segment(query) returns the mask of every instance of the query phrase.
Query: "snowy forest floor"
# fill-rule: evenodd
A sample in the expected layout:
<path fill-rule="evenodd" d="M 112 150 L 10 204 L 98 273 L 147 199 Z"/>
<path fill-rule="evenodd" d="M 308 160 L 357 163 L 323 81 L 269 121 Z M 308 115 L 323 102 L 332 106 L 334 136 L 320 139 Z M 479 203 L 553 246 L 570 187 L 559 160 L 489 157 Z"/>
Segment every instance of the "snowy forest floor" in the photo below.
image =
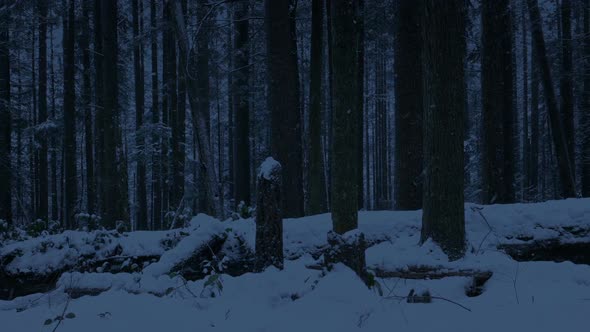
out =
<path fill-rule="evenodd" d="M 484 206 L 465 204 L 468 249 L 463 259 L 451 263 L 432 241 L 419 246 L 421 212 L 372 211 L 359 213 L 359 228 L 373 245 L 366 250 L 367 267 L 374 270 L 402 271 L 413 266 L 435 266 L 442 271 L 472 269 L 493 272 L 492 277 L 485 283 L 481 296 L 468 297 L 465 290 L 471 282 L 471 277 L 448 277 L 435 280 L 375 278 L 380 287 L 368 288 L 350 269 L 337 264 L 331 272 L 308 268 L 319 263 L 309 254 L 326 245 L 326 234 L 331 228 L 330 214 L 284 220 L 285 269 L 281 271 L 271 267 L 260 273 L 247 273 L 234 277 L 224 273 L 224 261 L 232 260 L 231 253 L 220 261 L 206 264 L 205 278 L 189 281 L 174 271 L 174 267 L 185 261 L 215 233 L 232 233 L 228 238 L 240 239 L 244 247 L 253 250 L 255 225 L 252 219 L 220 222 L 204 215 L 196 216 L 186 229 L 156 232 L 132 232 L 117 236 L 103 232 L 69 232 L 5 244 L 0 249 L 3 273 L 48 273 L 75 264 L 79 257 L 93 253 L 92 260 L 99 261 L 115 251 L 122 257 L 150 256 L 159 257 L 146 262 L 134 272 L 107 273 L 102 266 L 91 271 L 69 270 L 61 274 L 53 290 L 0 302 L 0 323 L 3 331 L 143 331 L 370 331 L 586 331 L 590 309 L 590 266 L 571 262 L 533 261 L 518 262 L 497 248 L 501 245 L 522 244 L 557 238 L 562 244 L 590 242 L 590 199 L 571 199 L 544 203 Z M 429 291 L 432 303 L 408 303 L 406 298 L 412 289 L 417 294 Z M 72 298 L 66 290 L 75 289 L 98 290 L 97 295 Z M 229 240 L 222 245 L 228 249 L 237 243 Z M 97 238 L 107 239 L 98 245 Z"/>

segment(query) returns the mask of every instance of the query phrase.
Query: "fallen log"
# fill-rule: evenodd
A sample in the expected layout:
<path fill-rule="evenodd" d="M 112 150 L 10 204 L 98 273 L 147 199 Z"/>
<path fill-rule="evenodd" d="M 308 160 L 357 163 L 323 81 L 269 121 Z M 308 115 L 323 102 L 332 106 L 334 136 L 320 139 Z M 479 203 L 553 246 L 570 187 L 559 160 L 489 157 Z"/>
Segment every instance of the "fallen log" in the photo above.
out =
<path fill-rule="evenodd" d="M 558 239 L 549 239 L 545 240 L 538 240 L 527 243 L 519 244 L 500 244 L 497 248 L 510 256 L 515 260 L 520 262 L 527 261 L 548 261 L 559 262 L 570 261 L 576 264 L 590 264 L 590 242 L 563 242 Z"/>

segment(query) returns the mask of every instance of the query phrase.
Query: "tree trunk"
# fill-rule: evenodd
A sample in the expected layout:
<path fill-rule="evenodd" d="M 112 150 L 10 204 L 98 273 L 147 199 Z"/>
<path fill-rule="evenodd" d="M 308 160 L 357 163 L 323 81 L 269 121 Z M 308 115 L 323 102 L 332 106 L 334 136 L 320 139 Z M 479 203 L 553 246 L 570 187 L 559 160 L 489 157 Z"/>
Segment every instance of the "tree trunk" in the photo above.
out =
<path fill-rule="evenodd" d="M 400 210 L 414 210 L 422 208 L 422 184 L 421 177 L 423 160 L 422 141 L 422 113 L 423 109 L 422 74 L 421 52 L 422 54 L 421 25 L 422 8 L 419 3 L 412 0 L 401 0 L 398 5 L 398 21 L 395 26 L 395 60 L 394 64 L 395 78 L 395 134 L 394 194 L 395 209 Z"/>
<path fill-rule="evenodd" d="M 222 207 L 219 203 L 218 177 L 214 165 L 212 157 L 213 156 L 210 144 L 207 116 L 208 108 L 205 111 L 201 106 L 202 101 L 200 100 L 199 91 L 202 87 L 197 82 L 196 77 L 187 73 L 193 73 L 197 68 L 197 52 L 194 47 L 189 49 L 189 41 L 180 3 L 176 3 L 174 10 L 174 25 L 177 37 L 180 52 L 187 54 L 186 60 L 189 61 L 185 64 L 181 62 L 181 66 L 185 71 L 185 76 L 187 79 L 187 88 L 190 106 L 192 110 L 194 131 L 197 133 L 197 142 L 199 153 L 205 174 L 207 196 L 208 200 L 208 204 L 212 207 L 214 216 L 222 216 Z"/>
<path fill-rule="evenodd" d="M 284 195 L 283 206 L 284 217 L 290 218 L 303 216 L 303 172 L 300 101 L 299 90 L 299 77 L 297 67 L 297 58 L 294 25 L 290 16 L 290 9 L 292 0 L 265 0 L 265 21 L 267 46 L 268 92 L 268 105 L 271 115 L 271 155 L 281 163 L 283 172 L 283 190 Z"/>
<path fill-rule="evenodd" d="M 102 67 L 104 83 L 102 96 L 104 115 L 102 126 L 102 143 L 104 151 L 104 157 L 101 161 L 101 178 L 103 189 L 101 197 L 103 212 L 103 221 L 106 228 L 111 229 L 115 228 L 117 221 L 128 219 L 127 210 L 127 203 L 126 169 L 121 150 L 122 145 L 120 131 L 120 118 L 118 106 L 118 94 L 119 90 L 118 83 L 118 37 L 117 26 L 118 16 L 117 1 L 110 0 L 101 2 L 101 9 L 103 49 L 103 60 Z"/>
<path fill-rule="evenodd" d="M 142 130 L 144 111 L 144 75 L 143 60 L 142 23 L 139 18 L 141 12 L 139 7 L 138 0 L 133 0 L 132 6 L 134 46 L 133 50 L 134 56 L 135 105 L 136 107 L 136 151 L 137 158 L 136 171 L 137 180 L 136 185 L 136 230 L 148 230 L 147 209 L 146 171 L 145 160 L 146 152 L 144 135 Z"/>
<path fill-rule="evenodd" d="M 557 105 L 550 71 L 549 62 L 547 57 L 539 9 L 537 0 L 527 0 L 527 4 L 529 11 L 533 40 L 533 49 L 536 54 L 541 75 L 541 82 L 543 86 L 545 94 L 545 103 L 548 110 L 549 119 L 559 170 L 559 174 L 562 186 L 561 191 L 562 197 L 575 197 L 575 183 L 573 170 L 571 166 L 570 161 L 567 144 L 565 139 L 563 126 Z"/>
<path fill-rule="evenodd" d="M 69 0 L 67 25 L 64 29 L 64 40 L 65 38 L 64 53 L 64 130 L 65 180 L 65 200 L 63 221 L 65 229 L 73 229 L 75 226 L 75 217 L 77 201 L 76 143 L 76 139 L 75 76 L 75 51 L 74 47 L 75 43 L 75 5 L 74 0 Z"/>
<path fill-rule="evenodd" d="M 424 126 L 424 162 L 425 166 L 423 196 L 422 242 L 430 238 L 437 242 L 450 259 L 457 259 L 463 255 L 465 249 L 464 188 L 463 130 L 465 111 L 464 59 L 466 46 L 465 35 L 466 9 L 464 0 L 451 0 L 447 1 L 427 0 L 425 6 L 422 35 L 424 42 L 423 56 Z"/>
<path fill-rule="evenodd" d="M 103 143 L 104 137 L 104 129 L 103 125 L 105 120 L 105 111 L 103 103 L 103 64 L 104 60 L 103 49 L 102 29 L 101 0 L 95 0 L 94 3 L 94 47 L 93 54 L 94 58 L 95 76 L 94 86 L 95 94 L 94 104 L 95 114 L 95 142 L 96 176 L 96 196 L 98 205 L 95 212 L 104 213 L 104 207 L 102 204 L 104 191 L 104 183 L 101 181 L 103 177 L 104 147 Z"/>
<path fill-rule="evenodd" d="M 242 200 L 248 207 L 251 203 L 250 192 L 250 142 L 249 121 L 250 117 L 249 112 L 249 85 L 248 83 L 250 71 L 249 66 L 249 22 L 248 18 L 249 12 L 249 4 L 245 1 L 234 3 L 234 21 L 233 68 L 231 85 L 232 99 L 232 109 L 234 113 L 235 121 L 234 125 L 235 129 L 233 137 L 233 148 L 234 158 L 233 175 L 235 199 L 235 203 L 238 207 Z"/>
<path fill-rule="evenodd" d="M 0 219 L 4 220 L 12 225 L 12 205 L 11 180 L 12 176 L 11 165 L 11 128 L 10 93 L 10 78 L 9 33 L 10 11 L 8 10 L 9 0 L 0 0 L 0 30 L 0 187 L 3 188 L 0 192 Z"/>
<path fill-rule="evenodd" d="M 152 229 L 161 229 L 162 221 L 161 170 L 160 141 L 160 136 L 156 129 L 151 137 L 152 145 L 152 223 Z M 158 31 L 156 18 L 157 14 L 156 0 L 151 0 L 150 5 L 151 44 L 151 68 L 152 90 L 152 103 L 151 107 L 152 115 L 152 125 L 155 127 L 159 126 L 160 122 L 159 97 L 158 76 Z"/>
<path fill-rule="evenodd" d="M 48 4 L 44 1 L 37 2 L 39 18 L 39 60 L 38 68 L 39 72 L 38 91 L 38 109 L 39 123 L 41 124 L 47 121 L 47 34 Z M 48 221 L 48 202 L 49 198 L 48 189 L 48 162 L 47 158 L 48 146 L 47 134 L 43 133 L 39 140 L 38 162 L 39 192 L 39 205 L 37 211 L 37 219 Z"/>
<path fill-rule="evenodd" d="M 283 197 L 282 192 L 282 174 L 281 165 L 272 158 L 268 157 L 263 163 L 260 168 L 260 172 L 258 176 L 257 210 L 256 217 L 256 240 L 255 246 L 256 256 L 258 261 L 257 266 L 260 271 L 267 267 L 273 265 L 279 269 L 283 269 L 283 230 L 282 201 Z"/>
<path fill-rule="evenodd" d="M 80 41 L 80 46 L 83 52 L 83 91 L 82 96 L 84 108 L 85 147 L 86 167 L 86 174 L 87 188 L 86 192 L 87 204 L 87 213 L 91 214 L 95 213 L 95 190 L 94 167 L 94 138 L 92 126 L 93 121 L 92 117 L 91 74 L 91 60 L 90 56 L 91 52 L 89 48 L 90 32 L 90 2 L 85 0 L 82 4 L 83 18 L 81 22 L 82 26 L 82 35 Z"/>
<path fill-rule="evenodd" d="M 523 101 L 522 108 L 523 115 L 522 148 L 522 161 L 523 165 L 522 188 L 522 201 L 527 202 L 530 200 L 531 181 L 530 174 L 531 165 L 530 152 L 529 125 L 528 102 L 528 50 L 526 12 L 526 5 L 523 0 L 522 5 L 521 17 L 522 33 L 522 45 L 523 85 L 522 97 Z"/>
<path fill-rule="evenodd" d="M 358 183 L 358 209 L 365 207 L 364 198 L 364 184 L 363 161 L 363 155 L 364 151 L 363 144 L 363 136 L 364 108 L 364 80 L 365 72 L 364 67 L 365 59 L 364 44 L 365 34 L 364 22 L 365 0 L 354 0 L 355 12 L 355 20 L 356 28 L 355 39 L 358 54 L 357 57 L 358 64 L 357 65 L 357 86 L 358 92 L 357 105 L 358 127 L 359 125 L 358 138 L 358 155 L 357 159 L 358 165 L 358 175 L 357 179 Z"/>
<path fill-rule="evenodd" d="M 509 0 L 487 0 L 483 1 L 482 18 L 482 77 L 483 126 L 483 200 L 485 204 L 502 203 L 510 203 L 514 201 L 514 192 L 513 188 L 514 176 L 513 119 L 514 107 L 512 41 L 512 23 L 509 6 Z"/>
<path fill-rule="evenodd" d="M 582 116 L 584 120 L 582 123 L 584 124 L 583 131 L 582 156 L 582 197 L 590 197 L 590 0 L 585 0 L 583 5 L 584 17 L 584 42 L 583 46 L 584 60 L 584 79 L 582 108 L 583 112 Z"/>
<path fill-rule="evenodd" d="M 385 59 L 384 50 L 378 56 L 375 72 L 375 118 L 374 127 L 376 144 L 375 148 L 376 154 L 374 158 L 376 171 L 375 175 L 376 209 L 381 210 L 391 209 L 391 204 L 389 186 L 390 179 L 389 174 L 388 149 L 388 125 L 387 102 L 386 77 Z M 382 45 L 379 48 L 383 50 L 386 46 Z"/>
<path fill-rule="evenodd" d="M 321 139 L 322 123 L 322 100 L 323 50 L 323 17 L 324 13 L 322 0 L 312 0 L 312 7 L 311 48 L 310 80 L 309 133 L 310 137 L 309 142 L 310 146 L 309 159 L 309 213 L 313 215 L 325 212 L 327 210 L 326 203 L 326 193 L 324 173 L 324 164 Z"/>
<path fill-rule="evenodd" d="M 333 72 L 332 82 L 333 86 L 332 141 L 332 164 L 331 169 L 332 177 L 331 190 L 332 216 L 333 230 L 340 235 L 357 228 L 358 220 L 358 184 L 359 167 L 358 158 L 358 146 L 361 129 L 358 119 L 358 100 L 359 96 L 358 81 L 359 47 L 358 43 L 350 44 L 350 37 L 356 35 L 358 27 L 355 21 L 355 8 L 352 2 L 331 1 L 331 20 L 332 36 L 331 36 Z"/>
<path fill-rule="evenodd" d="M 575 148 L 576 144 L 575 139 L 574 117 L 573 74 L 572 45 L 571 16 L 571 11 L 572 7 L 571 0 L 562 0 L 560 9 L 561 19 L 561 61 L 560 84 L 561 112 L 562 113 L 564 133 L 572 176 L 575 186 Z"/>

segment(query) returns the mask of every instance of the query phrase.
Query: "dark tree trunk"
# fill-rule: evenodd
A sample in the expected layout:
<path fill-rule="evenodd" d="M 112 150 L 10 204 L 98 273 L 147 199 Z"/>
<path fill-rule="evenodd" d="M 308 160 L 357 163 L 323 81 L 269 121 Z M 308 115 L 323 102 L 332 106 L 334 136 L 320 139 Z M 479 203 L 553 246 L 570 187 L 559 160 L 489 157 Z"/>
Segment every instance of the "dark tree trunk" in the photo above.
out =
<path fill-rule="evenodd" d="M 531 56 L 531 120 L 530 118 L 531 125 L 530 158 L 529 156 L 530 168 L 529 174 L 530 182 L 529 197 L 537 201 L 539 200 L 539 78 L 538 63 L 536 53 L 532 49 Z"/>
<path fill-rule="evenodd" d="M 104 147 L 103 142 L 105 133 L 103 125 L 105 120 L 105 112 L 103 102 L 103 61 L 104 59 L 103 52 L 101 0 L 95 0 L 94 3 L 94 48 L 93 53 L 94 57 L 95 77 L 94 85 L 95 97 L 94 101 L 95 117 L 95 145 L 96 185 L 96 196 L 98 205 L 95 212 L 103 213 L 105 208 L 102 205 L 104 191 L 104 184 L 101 180 L 103 176 Z"/>
<path fill-rule="evenodd" d="M 186 63 L 186 53 L 179 52 L 178 57 L 179 57 L 177 74 L 178 78 L 178 88 L 176 108 L 173 114 L 173 124 L 175 129 L 173 131 L 173 166 L 172 164 L 173 179 L 171 203 L 171 207 L 182 213 L 181 206 L 183 206 L 185 178 L 185 160 L 186 154 L 185 150 L 186 140 L 186 82 L 185 73 L 180 66 L 181 63 Z M 187 12 L 187 1 L 183 0 L 182 5 L 183 13 L 186 18 Z"/>
<path fill-rule="evenodd" d="M 323 54 L 323 17 L 324 13 L 322 0 L 312 0 L 312 7 L 311 47 L 310 82 L 309 133 L 310 137 L 309 142 L 310 146 L 309 159 L 309 214 L 315 214 L 322 213 L 327 210 L 326 201 L 326 194 L 324 164 L 322 146 L 322 104 Z"/>
<path fill-rule="evenodd" d="M 526 5 L 523 0 L 522 5 L 521 17 L 522 35 L 522 57 L 523 75 L 522 110 L 523 114 L 522 147 L 522 162 L 523 166 L 522 183 L 522 200 L 525 202 L 529 201 L 530 197 L 530 188 L 531 184 L 530 171 L 531 167 L 530 150 L 529 127 L 528 100 L 528 50 L 526 12 Z"/>
<path fill-rule="evenodd" d="M 510 203 L 514 201 L 514 157 L 513 134 L 514 96 L 512 42 L 512 23 L 509 6 L 509 0 L 487 0 L 483 1 L 482 18 L 482 71 L 483 135 L 482 139 L 483 143 L 483 200 L 485 204 L 502 203 Z"/>
<path fill-rule="evenodd" d="M 376 194 L 375 199 L 376 209 L 381 210 L 391 209 L 391 203 L 389 186 L 390 180 L 389 174 L 388 141 L 388 124 L 386 79 L 385 56 L 382 51 L 378 58 L 375 71 L 375 123 L 374 121 L 375 149 L 376 154 L 374 160 L 376 172 L 374 176 L 375 192 Z M 381 44 L 380 49 L 384 50 L 385 46 Z"/>
<path fill-rule="evenodd" d="M 37 2 L 39 18 L 39 60 L 38 68 L 39 72 L 38 91 L 38 120 L 40 124 L 47 122 L 47 35 L 48 3 L 44 1 Z M 39 182 L 39 202 L 37 212 L 37 219 L 47 221 L 48 217 L 48 202 L 49 198 L 48 189 L 48 162 L 47 157 L 48 147 L 47 138 L 44 133 L 38 140 L 39 145 L 37 171 Z"/>
<path fill-rule="evenodd" d="M 209 28 L 206 22 L 202 22 L 208 18 L 206 17 L 207 11 L 206 6 L 208 1 L 200 0 L 197 6 L 197 11 L 198 21 L 202 21 L 200 31 L 197 36 L 196 71 L 203 74 L 198 76 L 196 83 L 197 85 L 197 100 L 199 112 L 205 122 L 204 128 L 199 129 L 205 131 L 203 134 L 207 135 L 209 148 L 212 149 L 210 141 L 210 101 L 209 58 L 210 54 L 209 47 Z M 204 156 L 199 152 L 199 158 L 201 162 L 200 176 L 198 181 L 199 195 L 199 205 L 201 212 L 213 214 L 214 208 L 210 203 L 212 199 L 218 200 L 218 194 L 214 195 L 217 197 L 208 197 L 206 171 L 203 161 Z M 217 193 L 218 182 L 214 185 Z M 212 168 L 210 172 L 216 172 Z M 213 154 L 209 157 L 213 159 Z"/>
<path fill-rule="evenodd" d="M 257 260 L 257 268 L 261 270 L 272 265 L 280 269 L 283 269 L 283 230 L 282 201 L 283 197 L 282 192 L 282 173 L 281 166 L 278 162 L 271 158 L 267 158 L 261 166 L 261 170 L 258 176 L 256 226 L 256 239 L 255 248 Z"/>
<path fill-rule="evenodd" d="M 58 143 L 55 134 L 50 138 L 52 148 L 50 153 L 51 159 L 50 167 L 51 171 L 51 220 L 59 220 L 58 195 L 57 158 Z M 50 63 L 51 77 L 51 113 L 50 115 L 53 122 L 56 118 L 56 95 L 55 73 L 54 66 L 53 27 L 50 25 L 50 39 L 51 59 Z"/>
<path fill-rule="evenodd" d="M 423 160 L 422 141 L 422 113 L 423 109 L 422 72 L 421 54 L 422 50 L 421 24 L 422 8 L 419 2 L 411 0 L 403 0 L 398 3 L 398 20 L 395 27 L 395 60 L 394 64 L 395 78 L 395 122 L 396 128 L 395 133 L 394 195 L 395 209 L 400 210 L 415 210 L 422 208 L 422 184 L 421 177 Z"/>
<path fill-rule="evenodd" d="M 163 24 L 162 41 L 162 94 L 162 113 L 161 120 L 162 128 L 166 130 L 173 130 L 171 124 L 171 110 L 174 108 L 171 103 L 172 98 L 176 99 L 176 82 L 172 82 L 172 77 L 176 77 L 175 66 L 174 66 L 176 54 L 174 46 L 174 40 L 172 24 L 173 20 L 171 7 L 175 4 L 169 2 L 163 6 L 162 20 Z M 161 140 L 161 166 L 162 200 L 162 222 L 161 227 L 165 227 L 166 221 L 170 206 L 171 170 L 172 159 L 169 151 L 171 144 L 171 140 L 169 135 L 162 135 Z M 174 89 L 172 92 L 172 85 Z"/>
<path fill-rule="evenodd" d="M 102 127 L 102 143 L 104 151 L 104 157 L 101 161 L 101 178 L 103 189 L 101 196 L 104 224 L 107 229 L 114 229 L 118 220 L 127 220 L 127 200 L 126 169 L 121 150 L 122 145 L 120 131 L 120 120 L 118 104 L 118 43 L 117 25 L 118 17 L 117 1 L 110 0 L 101 2 L 101 9 L 103 49 L 103 61 L 102 66 L 104 83 L 102 96 L 104 116 Z"/>
<path fill-rule="evenodd" d="M 144 135 L 142 130 L 145 104 L 144 101 L 144 75 L 143 60 L 142 23 L 139 18 L 141 11 L 137 0 L 133 0 L 132 5 L 133 16 L 134 56 L 134 70 L 135 92 L 136 120 L 136 152 L 137 156 L 136 173 L 137 178 L 136 185 L 136 229 L 141 230 L 148 230 L 147 209 L 146 171 L 145 160 L 146 153 Z"/>
<path fill-rule="evenodd" d="M 64 193 L 65 197 L 63 221 L 65 229 L 71 229 L 75 227 L 75 217 L 77 201 L 77 182 L 76 159 L 76 134 L 75 81 L 75 52 L 74 48 L 75 42 L 75 4 L 74 0 L 69 0 L 67 25 L 64 29 L 64 37 L 65 41 L 64 50 L 64 159 L 64 171 L 65 189 Z"/>
<path fill-rule="evenodd" d="M 350 44 L 350 36 L 355 36 L 359 27 L 355 22 L 355 3 L 349 2 L 332 1 L 330 7 L 332 36 L 331 41 L 333 70 L 332 75 L 333 93 L 332 133 L 331 197 L 333 230 L 340 235 L 357 227 L 358 221 L 358 184 L 359 166 L 358 159 L 359 141 L 358 137 L 361 132 L 361 127 L 358 121 L 358 102 L 359 94 L 358 81 L 359 47 L 358 43 Z"/>
<path fill-rule="evenodd" d="M 359 125 L 358 138 L 358 151 L 357 155 L 358 169 L 358 174 L 357 178 L 358 184 L 358 209 L 365 207 L 364 198 L 363 153 L 363 136 L 364 108 L 364 64 L 365 60 L 364 49 L 364 30 L 364 4 L 365 0 L 354 0 L 355 12 L 355 21 L 356 27 L 355 38 L 355 42 L 357 46 L 357 62 L 358 60 L 357 69 L 357 86 L 358 92 L 357 105 L 358 127 Z"/>
<path fill-rule="evenodd" d="M 156 0 L 151 0 L 150 5 L 151 44 L 151 68 L 152 90 L 152 103 L 151 107 L 152 115 L 152 125 L 156 127 L 160 124 L 159 94 L 158 79 L 158 42 L 157 13 Z M 152 138 L 152 197 L 152 225 L 153 229 L 161 229 L 162 221 L 161 167 L 160 144 L 160 136 L 155 129 Z"/>
<path fill-rule="evenodd" d="M 231 91 L 233 95 L 232 98 L 232 109 L 234 113 L 235 121 L 234 125 L 235 129 L 233 137 L 233 148 L 234 158 L 233 175 L 235 199 L 235 204 L 238 205 L 243 201 L 248 207 L 250 204 L 250 160 L 249 103 L 249 87 L 248 83 L 250 71 L 249 66 L 249 23 L 248 19 L 249 11 L 248 1 L 234 2 L 234 23 L 233 66 Z"/>
<path fill-rule="evenodd" d="M 268 94 L 268 105 L 271 115 L 271 150 L 273 157 L 281 163 L 283 172 L 283 191 L 284 195 L 283 206 L 284 217 L 303 217 L 303 172 L 300 101 L 299 90 L 299 77 L 297 67 L 297 58 L 294 25 L 290 16 L 290 9 L 292 0 L 265 0 L 265 21 L 267 46 Z"/>
<path fill-rule="evenodd" d="M 585 0 L 583 8 L 584 12 L 584 54 L 584 75 L 583 98 L 583 102 L 582 106 L 583 112 L 582 116 L 584 120 L 583 134 L 582 153 L 582 197 L 590 197 L 590 0 Z"/>
<path fill-rule="evenodd" d="M 424 39 L 423 60 L 424 122 L 424 162 L 425 166 L 423 196 L 422 242 L 430 238 L 437 242 L 450 259 L 456 259 L 463 255 L 465 247 L 464 200 L 464 166 L 463 143 L 465 107 L 464 60 L 466 44 L 465 37 L 466 9 L 464 0 L 451 0 L 447 1 L 427 0 L 425 5 L 422 35 Z"/>
<path fill-rule="evenodd" d="M 93 121 L 92 117 L 91 74 L 91 52 L 89 48 L 90 32 L 90 2 L 85 0 L 82 4 L 83 8 L 82 31 L 82 35 L 80 41 L 80 46 L 83 52 L 83 92 L 82 96 L 84 108 L 85 147 L 86 167 L 86 174 L 87 188 L 86 192 L 87 204 L 87 212 L 91 214 L 95 213 L 95 189 L 94 166 L 94 138 L 92 126 Z"/>
<path fill-rule="evenodd" d="M 0 0 L 0 30 L 0 187 L 3 188 L 0 192 L 0 219 L 7 221 L 10 225 L 12 222 L 12 206 L 11 202 L 12 198 L 11 180 L 12 176 L 11 165 L 11 128 L 10 93 L 10 78 L 9 33 L 10 11 L 8 10 L 9 0 Z"/>
<path fill-rule="evenodd" d="M 575 197 L 575 183 L 573 170 L 571 165 L 566 141 L 563 126 L 558 108 L 552 81 L 548 58 L 547 57 L 539 9 L 537 0 L 527 0 L 527 4 L 529 11 L 529 16 L 531 23 L 533 42 L 533 49 L 536 54 L 541 75 L 541 81 L 545 94 L 545 104 L 548 110 L 548 114 L 555 151 L 559 170 L 559 174 L 562 186 L 561 193 L 561 197 Z"/>
<path fill-rule="evenodd" d="M 561 111 L 563 120 L 564 132 L 572 177 L 575 181 L 575 148 L 576 144 L 575 140 L 573 90 L 573 69 L 572 48 L 571 13 L 572 5 L 571 0 L 562 0 L 560 9 L 561 19 L 561 61 L 560 84 Z"/>

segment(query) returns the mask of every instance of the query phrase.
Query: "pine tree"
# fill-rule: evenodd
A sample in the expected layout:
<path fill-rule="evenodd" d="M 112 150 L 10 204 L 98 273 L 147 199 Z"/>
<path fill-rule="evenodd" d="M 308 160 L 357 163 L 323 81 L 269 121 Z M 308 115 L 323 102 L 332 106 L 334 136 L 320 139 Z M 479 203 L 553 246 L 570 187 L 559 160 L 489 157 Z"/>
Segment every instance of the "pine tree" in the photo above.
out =
<path fill-rule="evenodd" d="M 249 4 L 245 1 L 233 3 L 234 13 L 233 21 L 234 19 L 233 33 L 234 37 L 233 46 L 233 68 L 231 80 L 232 102 L 231 108 L 234 113 L 235 123 L 234 122 L 233 149 L 233 170 L 234 196 L 236 205 L 243 201 L 246 205 L 251 205 L 250 190 L 250 130 L 249 87 L 248 83 L 250 71 L 249 66 L 249 22 L 248 18 L 249 12 Z"/>
<path fill-rule="evenodd" d="M 77 205 L 77 187 L 76 152 L 76 109 L 75 105 L 76 101 L 75 80 L 75 51 L 74 47 L 75 43 L 75 0 L 69 0 L 67 15 L 67 26 L 64 26 L 63 36 L 65 41 L 64 46 L 64 142 L 64 157 L 65 163 L 64 168 L 65 172 L 64 176 L 65 184 L 65 200 L 63 220 L 64 228 L 71 229 L 75 227 L 75 216 Z"/>
<path fill-rule="evenodd" d="M 421 178 L 423 160 L 422 141 L 422 104 L 423 100 L 421 55 L 422 51 L 421 22 L 422 9 L 419 1 L 403 0 L 398 2 L 394 49 L 395 53 L 395 121 L 396 127 L 395 134 L 394 194 L 395 208 L 399 210 L 413 210 L 422 208 L 422 183 Z"/>
<path fill-rule="evenodd" d="M 303 217 L 303 175 L 301 114 L 299 88 L 299 77 L 297 63 L 297 55 L 294 26 L 290 10 L 293 0 L 265 0 L 265 14 L 266 44 L 268 79 L 268 105 L 271 115 L 271 155 L 282 165 L 283 177 L 283 209 L 284 217 Z"/>
<path fill-rule="evenodd" d="M 48 3 L 45 1 L 39 1 L 37 4 L 39 19 L 39 50 L 38 69 L 39 73 L 38 90 L 38 119 L 39 123 L 43 123 L 47 121 L 47 35 Z M 48 162 L 47 158 L 48 146 L 48 141 L 46 136 L 43 132 L 42 137 L 39 137 L 38 142 L 40 146 L 38 153 L 38 157 L 37 170 L 39 182 L 39 203 L 37 211 L 37 218 L 44 221 L 48 220 L 48 201 L 49 197 L 48 190 Z"/>
<path fill-rule="evenodd" d="M 88 213 L 95 213 L 95 202 L 96 196 L 95 191 L 94 160 L 94 143 L 95 139 L 93 131 L 92 98 L 91 73 L 91 51 L 89 47 L 90 37 L 90 7 L 91 3 L 88 1 L 82 1 L 82 18 L 81 22 L 82 28 L 82 34 L 80 40 L 80 47 L 83 53 L 83 70 L 82 74 L 83 78 L 83 83 L 82 102 L 84 109 L 85 154 L 86 162 L 86 180 L 87 186 L 86 190 L 87 208 Z"/>
<path fill-rule="evenodd" d="M 438 243 L 450 259 L 457 259 L 463 255 L 465 248 L 464 190 L 463 130 L 465 111 L 464 57 L 466 44 L 465 37 L 466 9 L 464 0 L 450 0 L 446 1 L 428 0 L 424 2 L 423 38 L 424 42 L 423 54 L 424 122 L 424 165 L 423 212 L 421 242 L 431 238 Z"/>
<path fill-rule="evenodd" d="M 7 0 L 1 0 L 0 3 L 0 97 L 0 187 L 3 188 L 0 192 L 0 219 L 7 221 L 10 225 L 12 222 L 12 191 L 11 180 L 12 176 L 11 163 L 11 137 L 12 123 L 10 105 L 10 64 L 9 31 L 10 15 L 9 6 L 10 2 Z"/>
<path fill-rule="evenodd" d="M 357 27 L 355 23 L 355 9 L 352 1 L 345 2 L 331 1 L 331 22 L 332 72 L 333 105 L 332 122 L 331 194 L 332 216 L 333 229 L 336 233 L 341 234 L 356 228 L 358 223 L 358 174 L 358 147 L 361 128 L 358 122 L 358 109 L 357 105 L 359 96 L 358 81 L 359 47 L 357 43 L 350 44 L 351 36 L 355 36 Z"/>
<path fill-rule="evenodd" d="M 482 76 L 483 128 L 482 132 L 483 150 L 483 201 L 488 204 L 495 203 L 510 203 L 514 201 L 514 163 L 513 128 L 514 108 L 513 73 L 514 69 L 512 56 L 512 22 L 509 7 L 509 0 L 484 0 L 482 10 Z"/>

